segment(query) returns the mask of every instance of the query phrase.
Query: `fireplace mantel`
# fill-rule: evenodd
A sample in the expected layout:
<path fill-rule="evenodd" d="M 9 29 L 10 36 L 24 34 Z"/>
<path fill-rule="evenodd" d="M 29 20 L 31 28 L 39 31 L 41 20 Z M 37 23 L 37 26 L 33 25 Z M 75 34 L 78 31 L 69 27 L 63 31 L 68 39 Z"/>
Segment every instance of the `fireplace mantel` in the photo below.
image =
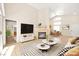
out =
<path fill-rule="evenodd" d="M 47 32 L 47 28 L 38 28 L 38 32 L 42 32 L 40 31 L 44 32 Z"/>

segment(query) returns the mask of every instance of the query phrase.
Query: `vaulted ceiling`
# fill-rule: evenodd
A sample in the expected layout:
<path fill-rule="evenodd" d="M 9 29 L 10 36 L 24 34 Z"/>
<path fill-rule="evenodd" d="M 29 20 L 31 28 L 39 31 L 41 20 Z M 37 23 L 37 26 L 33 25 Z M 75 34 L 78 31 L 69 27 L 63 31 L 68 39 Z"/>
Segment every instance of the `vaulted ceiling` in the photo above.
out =
<path fill-rule="evenodd" d="M 39 10 L 42 9 L 48 8 L 49 9 L 51 13 L 59 15 L 79 15 L 79 3 L 31 3 L 28 5 L 30 5 L 34 7 Z"/>

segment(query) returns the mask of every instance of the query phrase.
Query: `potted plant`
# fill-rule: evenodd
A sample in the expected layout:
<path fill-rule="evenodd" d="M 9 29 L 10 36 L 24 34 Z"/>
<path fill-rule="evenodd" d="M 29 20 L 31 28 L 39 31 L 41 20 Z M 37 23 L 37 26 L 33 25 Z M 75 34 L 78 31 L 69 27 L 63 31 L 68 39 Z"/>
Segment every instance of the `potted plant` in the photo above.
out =
<path fill-rule="evenodd" d="M 6 37 L 9 37 L 11 35 L 11 31 L 10 30 L 6 30 Z"/>

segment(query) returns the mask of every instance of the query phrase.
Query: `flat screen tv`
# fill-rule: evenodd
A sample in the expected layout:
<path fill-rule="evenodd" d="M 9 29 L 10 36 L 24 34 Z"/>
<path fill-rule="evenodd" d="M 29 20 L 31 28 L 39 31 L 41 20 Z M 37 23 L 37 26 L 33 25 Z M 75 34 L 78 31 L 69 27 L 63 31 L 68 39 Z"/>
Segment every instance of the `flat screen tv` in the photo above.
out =
<path fill-rule="evenodd" d="M 33 25 L 31 24 L 21 24 L 21 34 L 33 33 Z"/>

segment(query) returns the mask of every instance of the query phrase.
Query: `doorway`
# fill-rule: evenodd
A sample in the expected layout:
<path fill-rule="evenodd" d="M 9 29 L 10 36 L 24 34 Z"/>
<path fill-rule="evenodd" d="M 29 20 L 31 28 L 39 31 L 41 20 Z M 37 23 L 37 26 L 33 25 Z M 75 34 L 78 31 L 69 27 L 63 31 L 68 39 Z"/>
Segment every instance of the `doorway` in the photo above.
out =
<path fill-rule="evenodd" d="M 6 45 L 11 45 L 15 43 L 16 43 L 16 34 L 17 36 L 16 29 L 16 21 L 10 20 L 6 20 Z"/>

